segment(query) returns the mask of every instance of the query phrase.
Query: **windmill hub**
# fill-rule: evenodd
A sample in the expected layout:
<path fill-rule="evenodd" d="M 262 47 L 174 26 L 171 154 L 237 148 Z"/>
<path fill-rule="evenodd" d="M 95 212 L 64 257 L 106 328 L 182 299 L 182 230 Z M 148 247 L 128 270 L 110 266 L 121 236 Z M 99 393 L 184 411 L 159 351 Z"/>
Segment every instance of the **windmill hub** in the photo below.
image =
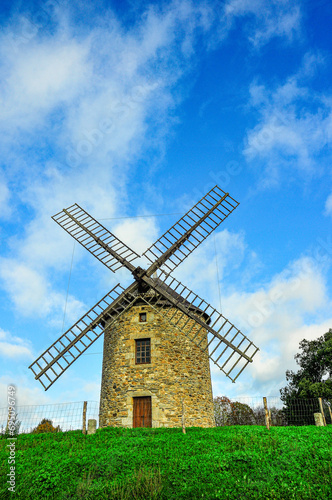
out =
<path fill-rule="evenodd" d="M 135 280 L 138 282 L 141 282 L 143 278 L 146 274 L 146 270 L 138 266 L 132 272 L 133 275 Z"/>
<path fill-rule="evenodd" d="M 100 405 L 100 427 L 109 425 L 130 427 L 173 426 L 181 425 L 181 414 L 185 407 L 186 425 L 205 426 L 214 425 L 213 406 L 209 358 L 234 382 L 252 360 L 258 349 L 240 330 L 219 312 L 172 276 L 172 271 L 219 226 L 239 204 L 216 185 L 206 195 L 143 254 L 150 261 L 150 266 L 145 270 L 139 266 L 135 267 L 131 262 L 140 256 L 76 204 L 56 214 L 53 219 L 111 271 L 124 267 L 131 271 L 134 277 L 134 282 L 125 289 L 119 283 L 31 364 L 30 368 L 46 390 L 104 333 L 104 351 Z"/>

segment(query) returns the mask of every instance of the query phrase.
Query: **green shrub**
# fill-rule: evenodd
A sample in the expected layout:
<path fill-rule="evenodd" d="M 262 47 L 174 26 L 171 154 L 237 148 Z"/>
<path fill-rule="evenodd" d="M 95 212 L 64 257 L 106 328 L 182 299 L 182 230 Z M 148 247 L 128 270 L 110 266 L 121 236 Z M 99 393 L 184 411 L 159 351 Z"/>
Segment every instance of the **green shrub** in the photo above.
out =
<path fill-rule="evenodd" d="M 32 433 L 36 434 L 43 433 L 51 433 L 58 432 L 61 430 L 58 425 L 58 427 L 54 427 L 53 424 L 52 420 L 50 420 L 45 418 L 41 420 L 41 421 L 36 428 L 33 429 Z"/>

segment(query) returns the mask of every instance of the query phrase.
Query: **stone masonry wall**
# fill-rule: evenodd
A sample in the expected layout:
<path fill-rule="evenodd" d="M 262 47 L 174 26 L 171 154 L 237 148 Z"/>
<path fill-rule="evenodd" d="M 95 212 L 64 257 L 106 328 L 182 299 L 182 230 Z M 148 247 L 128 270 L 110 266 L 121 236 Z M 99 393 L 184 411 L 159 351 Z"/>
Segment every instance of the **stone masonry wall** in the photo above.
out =
<path fill-rule="evenodd" d="M 184 404 L 186 426 L 195 426 L 210 427 L 215 425 L 210 372 L 208 356 L 182 333 L 165 320 L 165 311 L 159 315 L 154 308 L 147 304 L 134 306 L 122 315 L 115 325 L 105 331 L 103 364 L 100 407 L 100 426 L 133 427 L 133 397 L 151 396 L 152 404 L 152 427 L 174 427 L 181 426 L 182 412 L 182 399 Z M 151 364 L 135 364 L 135 339 L 151 338 Z M 147 312 L 147 322 L 139 322 L 139 312 Z M 198 331 L 199 325 L 190 320 L 186 327 Z M 202 345 L 206 345 L 206 332 L 204 332 Z M 166 314 L 175 313 L 174 309 L 170 308 Z"/>

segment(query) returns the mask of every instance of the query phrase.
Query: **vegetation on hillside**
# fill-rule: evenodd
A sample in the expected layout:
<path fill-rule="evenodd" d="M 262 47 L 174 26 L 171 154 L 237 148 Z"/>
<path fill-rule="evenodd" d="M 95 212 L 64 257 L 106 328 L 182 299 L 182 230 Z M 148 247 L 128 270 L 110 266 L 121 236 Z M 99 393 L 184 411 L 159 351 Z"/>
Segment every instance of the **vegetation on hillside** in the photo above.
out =
<path fill-rule="evenodd" d="M 130 429 L 108 428 L 98 430 L 94 435 L 84 436 L 80 431 L 19 435 L 16 442 L 16 483 L 15 496 L 16 500 L 81 499 L 147 500 L 246 499 L 279 499 L 287 500 L 332 499 L 331 441 L 332 427 L 274 427 L 269 431 L 263 426 L 224 426 L 210 429 L 188 428 L 185 435 L 181 429 Z M 7 439 L 0 437 L 0 499 L 13 499 L 13 494 L 7 490 L 8 457 Z"/>

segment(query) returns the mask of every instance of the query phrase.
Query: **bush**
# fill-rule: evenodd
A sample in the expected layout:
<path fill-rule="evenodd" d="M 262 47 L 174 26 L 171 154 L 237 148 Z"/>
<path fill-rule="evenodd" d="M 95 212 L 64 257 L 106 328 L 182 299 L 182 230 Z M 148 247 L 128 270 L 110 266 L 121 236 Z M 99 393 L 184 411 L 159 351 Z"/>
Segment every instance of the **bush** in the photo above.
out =
<path fill-rule="evenodd" d="M 41 421 L 36 428 L 33 429 L 32 433 L 36 434 L 39 433 L 49 433 L 60 432 L 61 430 L 59 426 L 54 428 L 52 420 L 50 420 L 45 418 L 41 420 Z"/>

